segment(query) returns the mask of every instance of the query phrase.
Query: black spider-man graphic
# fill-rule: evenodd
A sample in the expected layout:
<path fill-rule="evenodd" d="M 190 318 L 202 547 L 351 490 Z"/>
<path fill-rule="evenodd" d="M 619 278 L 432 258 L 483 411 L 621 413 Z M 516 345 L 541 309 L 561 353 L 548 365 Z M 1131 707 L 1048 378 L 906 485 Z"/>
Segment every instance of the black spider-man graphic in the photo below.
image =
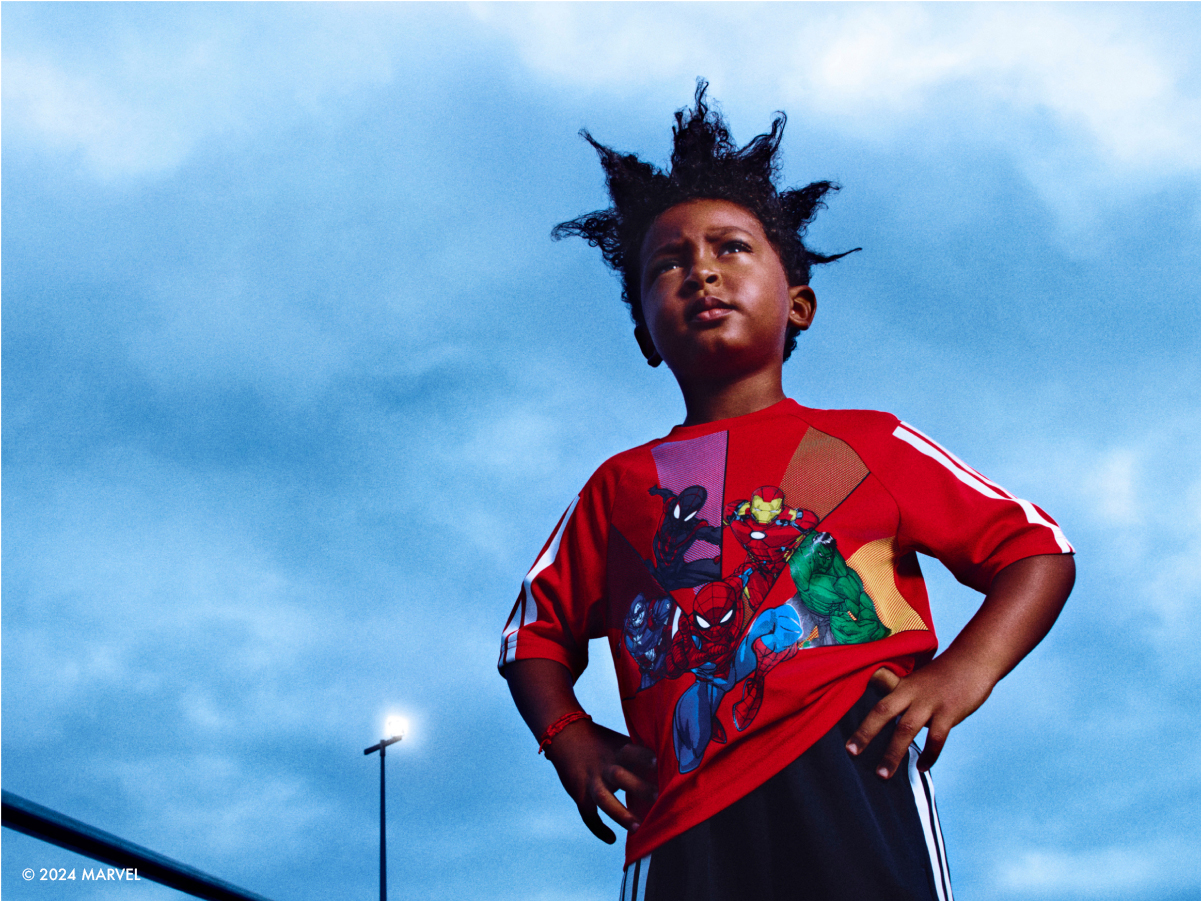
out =
<path fill-rule="evenodd" d="M 707 491 L 702 485 L 691 485 L 678 494 L 659 486 L 650 487 L 649 493 L 664 499 L 663 514 L 653 541 L 653 561 L 648 561 L 649 567 L 662 587 L 668 591 L 694 586 L 719 579 L 721 575 L 720 555 L 721 527 L 712 525 L 699 515 L 707 499 Z M 685 560 L 686 553 L 698 539 L 714 546 L 714 555 L 691 560 Z"/>

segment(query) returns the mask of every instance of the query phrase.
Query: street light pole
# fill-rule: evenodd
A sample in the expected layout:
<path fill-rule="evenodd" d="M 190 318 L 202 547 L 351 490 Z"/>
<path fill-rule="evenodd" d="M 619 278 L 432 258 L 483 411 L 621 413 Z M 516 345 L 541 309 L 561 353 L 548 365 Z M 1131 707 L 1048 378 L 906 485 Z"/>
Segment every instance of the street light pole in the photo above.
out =
<path fill-rule="evenodd" d="M 386 747 L 401 740 L 407 732 L 407 721 L 396 717 L 390 717 L 387 722 L 386 732 L 388 736 L 375 745 L 364 750 L 366 756 L 378 750 L 380 758 L 380 901 L 387 901 L 386 853 L 385 777 L 385 763 Z"/>

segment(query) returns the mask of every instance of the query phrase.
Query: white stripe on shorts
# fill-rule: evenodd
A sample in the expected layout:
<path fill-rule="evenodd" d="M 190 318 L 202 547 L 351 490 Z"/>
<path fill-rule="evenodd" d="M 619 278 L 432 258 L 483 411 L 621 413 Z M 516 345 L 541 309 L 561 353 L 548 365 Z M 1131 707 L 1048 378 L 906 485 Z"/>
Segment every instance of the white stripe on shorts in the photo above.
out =
<path fill-rule="evenodd" d="M 919 751 L 915 744 L 909 747 L 908 768 L 909 781 L 914 797 L 930 859 L 937 897 L 941 901 L 953 901 L 950 877 L 939 819 L 936 808 L 933 783 L 928 773 L 919 771 L 917 765 Z"/>
<path fill-rule="evenodd" d="M 645 889 L 650 862 L 650 855 L 646 855 L 624 869 L 621 890 L 620 901 L 642 901 L 645 897 Z"/>
<path fill-rule="evenodd" d="M 917 765 L 919 749 L 911 744 L 908 759 L 908 775 L 930 860 L 936 894 L 938 901 L 954 901 L 941 828 L 935 801 L 933 782 L 928 773 L 919 771 Z M 619 901 L 644 901 L 651 856 L 647 855 L 624 869 Z"/>

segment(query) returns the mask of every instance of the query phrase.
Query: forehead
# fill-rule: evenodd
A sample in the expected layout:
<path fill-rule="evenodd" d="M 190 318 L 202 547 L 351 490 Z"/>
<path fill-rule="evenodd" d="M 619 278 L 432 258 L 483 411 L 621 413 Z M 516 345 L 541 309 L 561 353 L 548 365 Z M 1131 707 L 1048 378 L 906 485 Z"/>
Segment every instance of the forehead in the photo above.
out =
<path fill-rule="evenodd" d="M 764 229 L 758 218 L 746 208 L 729 201 L 712 199 L 698 199 L 675 205 L 662 213 L 653 221 L 644 238 L 641 249 L 644 259 L 661 247 L 686 239 L 699 239 L 708 234 L 730 229 L 736 229 L 766 241 Z"/>

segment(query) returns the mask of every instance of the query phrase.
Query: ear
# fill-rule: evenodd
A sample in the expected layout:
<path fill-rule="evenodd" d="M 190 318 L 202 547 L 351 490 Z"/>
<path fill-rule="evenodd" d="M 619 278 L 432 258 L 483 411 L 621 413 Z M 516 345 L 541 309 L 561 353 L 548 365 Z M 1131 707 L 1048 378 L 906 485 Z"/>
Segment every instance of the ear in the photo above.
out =
<path fill-rule="evenodd" d="M 655 347 L 647 329 L 644 324 L 640 324 L 635 327 L 634 334 L 636 340 L 643 355 L 651 367 L 658 367 L 663 361 Z"/>
<path fill-rule="evenodd" d="M 803 331 L 808 329 L 812 323 L 816 310 L 816 299 L 814 291 L 807 285 L 789 286 L 789 293 L 791 305 L 789 312 L 789 324 Z"/>

